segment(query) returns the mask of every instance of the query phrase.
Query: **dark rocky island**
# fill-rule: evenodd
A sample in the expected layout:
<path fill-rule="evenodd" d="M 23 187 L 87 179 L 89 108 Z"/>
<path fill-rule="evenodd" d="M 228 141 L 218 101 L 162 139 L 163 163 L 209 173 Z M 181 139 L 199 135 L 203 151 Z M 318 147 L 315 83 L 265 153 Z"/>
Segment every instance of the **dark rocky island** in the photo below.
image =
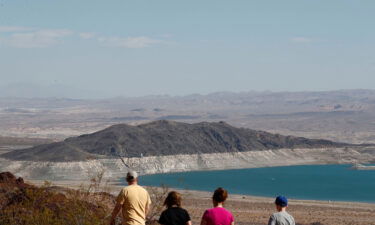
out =
<path fill-rule="evenodd" d="M 188 154 L 224 153 L 228 153 L 282 149 L 317 148 L 327 148 L 349 146 L 349 144 L 339 143 L 321 139 L 309 139 L 301 137 L 287 136 L 244 128 L 236 128 L 224 122 L 214 122 L 212 123 L 204 122 L 192 124 L 162 120 L 136 126 L 132 126 L 125 124 L 114 125 L 106 129 L 93 133 L 65 139 L 64 141 L 41 145 L 26 149 L 17 150 L 1 155 L 1 157 L 13 160 L 38 161 L 52 161 L 56 162 L 71 161 L 85 161 L 90 159 L 126 157 L 166 156 L 171 155 Z"/>

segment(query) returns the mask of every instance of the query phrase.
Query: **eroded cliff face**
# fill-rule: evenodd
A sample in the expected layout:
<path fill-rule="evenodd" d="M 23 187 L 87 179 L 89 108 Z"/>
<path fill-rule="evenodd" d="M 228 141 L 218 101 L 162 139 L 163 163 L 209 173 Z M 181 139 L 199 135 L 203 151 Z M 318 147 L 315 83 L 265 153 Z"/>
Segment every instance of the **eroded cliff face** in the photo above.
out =
<path fill-rule="evenodd" d="M 71 180 L 82 181 L 99 172 L 104 171 L 104 176 L 114 181 L 118 178 L 123 177 L 129 168 L 125 166 L 126 165 L 142 174 L 147 174 L 188 171 L 205 170 L 217 170 L 262 167 L 313 164 L 339 164 L 359 162 L 364 163 L 375 162 L 375 148 L 321 148 L 319 149 L 288 149 L 270 150 L 229 153 L 200 154 L 186 155 L 160 156 L 156 156 L 136 158 L 101 159 L 75 162 L 43 162 L 21 161 L 12 161 L 0 158 L 0 171 L 9 171 L 19 176 L 32 180 Z"/>

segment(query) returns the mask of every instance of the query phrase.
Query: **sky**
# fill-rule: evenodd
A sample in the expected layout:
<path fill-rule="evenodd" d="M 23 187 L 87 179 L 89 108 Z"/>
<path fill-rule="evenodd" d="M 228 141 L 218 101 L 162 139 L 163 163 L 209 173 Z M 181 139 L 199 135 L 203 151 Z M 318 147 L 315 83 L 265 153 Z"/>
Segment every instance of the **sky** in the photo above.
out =
<path fill-rule="evenodd" d="M 33 85 L 37 87 L 67 87 L 79 90 L 86 90 L 95 97 L 162 95 L 184 95 L 196 93 L 203 94 L 224 91 L 242 92 L 247 91 L 321 91 L 343 89 L 375 89 L 375 1 L 347 0 L 273 0 L 265 1 L 237 0 L 233 1 L 211 0 L 168 1 L 120 0 L 97 1 L 75 0 L 54 1 L 48 0 L 0 0 L 0 87 L 9 86 L 15 87 L 19 83 Z"/>

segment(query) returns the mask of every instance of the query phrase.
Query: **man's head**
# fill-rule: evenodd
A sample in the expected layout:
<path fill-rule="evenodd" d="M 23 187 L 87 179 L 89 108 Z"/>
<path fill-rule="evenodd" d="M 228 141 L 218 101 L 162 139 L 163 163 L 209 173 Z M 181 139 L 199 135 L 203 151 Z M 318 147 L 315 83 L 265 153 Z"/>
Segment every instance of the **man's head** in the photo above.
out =
<path fill-rule="evenodd" d="M 129 184 L 136 183 L 138 179 L 138 175 L 136 171 L 129 171 L 126 176 L 126 180 L 128 183 Z"/>
<path fill-rule="evenodd" d="M 275 204 L 278 211 L 282 211 L 281 210 L 286 208 L 288 205 L 288 201 L 286 197 L 282 196 L 278 196 L 275 200 Z"/>

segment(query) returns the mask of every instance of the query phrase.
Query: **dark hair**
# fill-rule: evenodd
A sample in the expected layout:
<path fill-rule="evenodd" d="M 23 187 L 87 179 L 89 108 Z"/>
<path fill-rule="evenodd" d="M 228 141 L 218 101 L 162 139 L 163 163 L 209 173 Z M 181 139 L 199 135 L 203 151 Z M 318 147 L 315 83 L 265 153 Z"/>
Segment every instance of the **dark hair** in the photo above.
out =
<path fill-rule="evenodd" d="M 168 207 L 166 208 L 170 208 L 174 205 L 178 205 L 176 206 L 181 207 L 181 194 L 175 191 L 170 191 L 172 192 L 169 192 L 167 197 L 164 202 L 164 205 Z"/>
<path fill-rule="evenodd" d="M 216 189 L 214 193 L 212 198 L 214 201 L 218 203 L 223 202 L 227 199 L 228 195 L 228 192 L 224 189 L 220 187 Z"/>

